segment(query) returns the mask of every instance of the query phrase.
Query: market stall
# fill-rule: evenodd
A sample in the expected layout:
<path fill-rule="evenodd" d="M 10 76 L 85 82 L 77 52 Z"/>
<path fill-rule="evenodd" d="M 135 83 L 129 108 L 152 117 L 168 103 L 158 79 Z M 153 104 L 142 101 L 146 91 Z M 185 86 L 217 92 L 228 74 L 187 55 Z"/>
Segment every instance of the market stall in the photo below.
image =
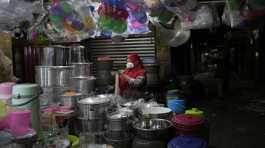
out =
<path fill-rule="evenodd" d="M 0 147 L 37 148 L 75 148 L 79 147 L 84 148 L 96 147 L 133 148 L 180 148 L 207 148 L 209 143 L 209 122 L 202 110 L 198 109 L 196 105 L 191 105 L 189 101 L 181 91 L 169 86 L 162 86 L 159 70 L 162 65 L 157 50 L 158 44 L 165 44 L 171 47 L 178 47 L 186 43 L 190 40 L 192 30 L 213 28 L 219 26 L 222 22 L 232 28 L 245 29 L 256 28 L 263 24 L 265 13 L 265 3 L 261 0 L 250 0 L 243 3 L 233 0 L 219 1 L 175 0 L 51 0 L 47 1 L 41 0 L 30 1 L 22 0 L 2 0 L 0 4 L 0 31 L 7 31 L 13 38 L 13 58 L 14 82 L 6 82 L 0 83 Z M 223 15 L 220 19 L 217 7 L 223 9 Z M 183 82 L 183 87 L 187 83 Z"/>

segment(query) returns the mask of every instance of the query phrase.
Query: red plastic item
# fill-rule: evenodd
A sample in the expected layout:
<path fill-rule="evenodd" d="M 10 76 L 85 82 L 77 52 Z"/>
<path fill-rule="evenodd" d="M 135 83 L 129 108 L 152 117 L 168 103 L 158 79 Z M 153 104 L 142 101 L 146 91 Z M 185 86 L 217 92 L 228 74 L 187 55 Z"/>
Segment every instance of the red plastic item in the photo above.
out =
<path fill-rule="evenodd" d="M 171 121 L 175 127 L 178 134 L 189 135 L 193 135 L 195 134 L 203 128 L 204 123 L 204 119 L 205 118 L 191 115 L 180 114 L 182 115 L 176 115 L 171 118 Z"/>

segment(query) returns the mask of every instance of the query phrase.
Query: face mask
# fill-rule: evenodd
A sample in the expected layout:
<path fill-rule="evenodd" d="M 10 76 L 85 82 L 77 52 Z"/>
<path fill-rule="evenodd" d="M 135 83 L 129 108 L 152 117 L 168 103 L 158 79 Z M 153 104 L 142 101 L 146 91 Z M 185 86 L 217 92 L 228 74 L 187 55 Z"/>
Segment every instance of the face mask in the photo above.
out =
<path fill-rule="evenodd" d="M 134 68 L 134 64 L 130 62 L 129 61 L 126 65 L 127 68 L 130 69 Z"/>

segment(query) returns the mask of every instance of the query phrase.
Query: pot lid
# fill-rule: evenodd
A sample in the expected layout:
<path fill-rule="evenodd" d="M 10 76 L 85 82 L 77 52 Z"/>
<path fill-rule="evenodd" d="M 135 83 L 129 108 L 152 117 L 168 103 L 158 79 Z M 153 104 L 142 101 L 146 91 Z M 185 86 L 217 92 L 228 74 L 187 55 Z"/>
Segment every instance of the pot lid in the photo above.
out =
<path fill-rule="evenodd" d="M 116 113 L 115 113 L 108 115 L 108 119 L 115 119 L 113 120 L 118 119 L 127 118 L 128 117 L 126 113 L 118 112 Z"/>
<path fill-rule="evenodd" d="M 186 109 L 185 114 L 190 115 L 204 116 L 202 115 L 205 113 L 197 108 L 193 108 L 188 110 L 187 111 Z"/>
<path fill-rule="evenodd" d="M 91 104 L 89 105 L 97 104 L 101 104 L 106 103 L 110 101 L 110 99 L 106 97 L 100 97 L 94 96 L 96 97 L 90 97 L 83 99 L 77 102 L 80 104 Z"/>
<path fill-rule="evenodd" d="M 172 122 L 175 126 L 190 126 L 188 127 L 202 125 L 204 123 L 204 119 L 202 117 L 190 115 L 180 114 L 182 115 L 177 115 L 173 116 L 171 120 Z"/>

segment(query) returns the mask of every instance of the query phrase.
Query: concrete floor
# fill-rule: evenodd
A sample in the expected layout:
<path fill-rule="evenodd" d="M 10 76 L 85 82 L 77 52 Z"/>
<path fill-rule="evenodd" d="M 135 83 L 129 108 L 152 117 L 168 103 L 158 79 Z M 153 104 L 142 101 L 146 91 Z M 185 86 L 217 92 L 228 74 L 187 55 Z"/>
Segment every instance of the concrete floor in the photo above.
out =
<path fill-rule="evenodd" d="M 210 148 L 265 148 L 265 100 L 265 93 L 264 89 L 258 88 L 260 89 L 254 88 L 256 89 L 246 89 L 234 90 L 228 95 L 222 98 L 217 99 L 205 100 L 201 108 L 206 112 L 206 116 L 210 122 Z M 263 103 L 259 102 L 263 101 Z"/>

